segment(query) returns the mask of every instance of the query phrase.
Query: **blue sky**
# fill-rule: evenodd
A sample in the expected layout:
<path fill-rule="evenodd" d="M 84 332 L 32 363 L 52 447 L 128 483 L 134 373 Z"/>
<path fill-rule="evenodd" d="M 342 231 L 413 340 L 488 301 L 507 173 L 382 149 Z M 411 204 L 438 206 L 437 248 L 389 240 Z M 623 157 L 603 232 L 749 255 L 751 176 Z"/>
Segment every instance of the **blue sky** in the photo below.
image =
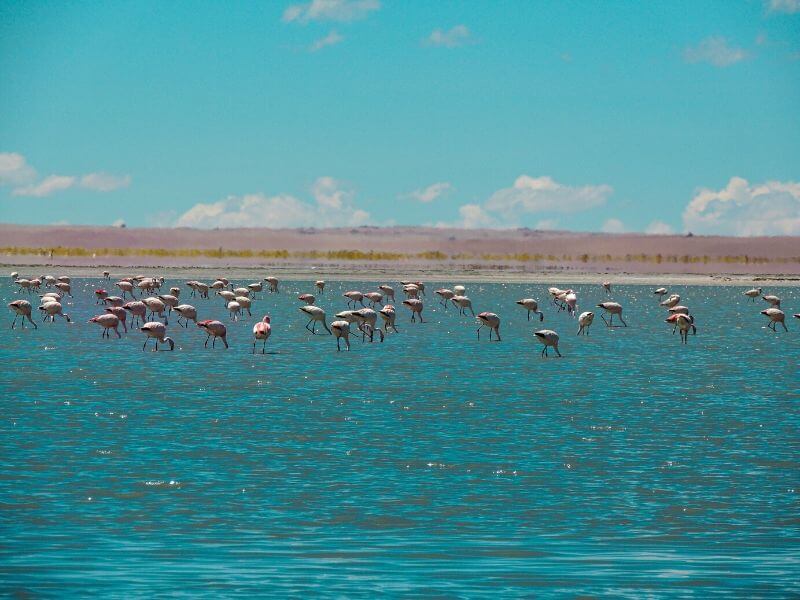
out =
<path fill-rule="evenodd" d="M 122 220 L 130 226 L 297 226 L 419 224 L 587 230 L 800 235 L 800 0 L 692 2 L 403 2 L 388 0 L 315 0 L 306 3 L 136 2 L 3 2 L 0 12 L 0 222 L 110 224 Z"/>

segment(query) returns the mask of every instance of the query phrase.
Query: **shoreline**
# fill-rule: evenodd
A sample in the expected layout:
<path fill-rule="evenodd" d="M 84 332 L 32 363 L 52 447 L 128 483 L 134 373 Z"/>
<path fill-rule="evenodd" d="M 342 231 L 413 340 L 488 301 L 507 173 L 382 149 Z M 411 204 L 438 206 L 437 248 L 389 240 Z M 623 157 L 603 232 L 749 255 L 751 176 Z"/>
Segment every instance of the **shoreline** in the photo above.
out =
<path fill-rule="evenodd" d="M 527 270 L 506 265 L 487 265 L 417 264 L 401 265 L 322 263 L 310 264 L 290 263 L 237 264 L 229 261 L 212 264 L 160 264 L 156 261 L 132 261 L 128 264 L 120 264 L 98 258 L 87 264 L 70 264 L 65 261 L 32 260 L 0 263 L 6 277 L 16 270 L 22 276 L 35 276 L 47 271 L 55 275 L 67 275 L 73 277 L 101 278 L 103 269 L 111 271 L 112 279 L 136 274 L 141 271 L 150 274 L 162 274 L 171 278 L 192 278 L 211 279 L 223 274 L 229 278 L 261 280 L 269 274 L 286 281 L 305 281 L 325 278 L 341 281 L 384 280 L 390 282 L 411 279 L 432 282 L 469 282 L 553 284 L 599 284 L 606 280 L 616 284 L 639 285 L 697 285 L 720 286 L 755 286 L 766 283 L 775 286 L 800 287 L 800 278 L 797 274 L 739 273 L 706 273 L 603 271 L 560 269 Z"/>

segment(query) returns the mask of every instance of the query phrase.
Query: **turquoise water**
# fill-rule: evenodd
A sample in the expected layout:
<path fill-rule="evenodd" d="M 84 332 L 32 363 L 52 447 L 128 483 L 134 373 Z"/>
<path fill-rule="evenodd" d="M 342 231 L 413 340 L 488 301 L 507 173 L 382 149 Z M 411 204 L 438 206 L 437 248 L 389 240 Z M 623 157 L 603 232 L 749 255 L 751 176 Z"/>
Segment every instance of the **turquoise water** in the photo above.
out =
<path fill-rule="evenodd" d="M 430 295 L 439 282 L 428 282 L 424 324 L 411 324 L 409 311 L 398 304 L 398 334 L 389 334 L 384 344 L 354 341 L 351 352 L 337 352 L 333 337 L 308 333 L 295 295 L 313 291 L 311 282 L 286 282 L 281 294 L 260 294 L 251 317 L 229 327 L 230 351 L 203 349 L 205 335 L 194 326 L 183 330 L 170 320 L 169 332 L 177 341 L 175 352 L 143 352 L 141 332 L 101 340 L 101 328 L 85 322 L 98 311 L 91 295 L 99 280 L 73 279 L 75 299 L 64 307 L 76 323 L 39 324 L 39 331 L 10 329 L 12 315 L 6 308 L 0 323 L 0 387 L 5 393 L 0 409 L 0 592 L 59 597 L 90 594 L 123 597 L 174 594 L 215 597 L 243 594 L 266 596 L 550 596 L 597 594 L 706 597 L 726 593 L 787 596 L 797 594 L 800 577 L 800 411 L 800 320 L 788 318 L 789 333 L 767 331 L 762 302 L 750 304 L 739 287 L 674 287 L 697 318 L 698 334 L 684 347 L 672 333 L 649 287 L 615 286 L 613 297 L 624 305 L 628 328 L 607 329 L 598 316 L 588 337 L 576 337 L 577 322 L 547 303 L 547 285 L 467 284 L 476 311 L 491 310 L 501 316 L 501 344 L 476 339 L 474 319 L 441 309 Z M 318 303 L 332 313 L 345 308 L 344 290 L 369 290 L 382 282 L 330 284 Z M 272 315 L 273 333 L 265 356 L 251 354 L 251 325 L 265 313 Z M 543 359 L 532 331 L 544 326 L 560 332 L 562 358 Z M 198 306 L 201 317 L 227 318 L 220 298 L 190 299 L 186 289 L 181 300 Z M 529 322 L 515 299 L 538 297 L 545 313 L 545 323 Z M 582 311 L 608 298 L 599 286 L 575 286 Z M 785 312 L 800 312 L 800 288 L 769 288 L 782 297 Z M 4 304 L 21 295 L 6 281 L 0 287 Z"/>

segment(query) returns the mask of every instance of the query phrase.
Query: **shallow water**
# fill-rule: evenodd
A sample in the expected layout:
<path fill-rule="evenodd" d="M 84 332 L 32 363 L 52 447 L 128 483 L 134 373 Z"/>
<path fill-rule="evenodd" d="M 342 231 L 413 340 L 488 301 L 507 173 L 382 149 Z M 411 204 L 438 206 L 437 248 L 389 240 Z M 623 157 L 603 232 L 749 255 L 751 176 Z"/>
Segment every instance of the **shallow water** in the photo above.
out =
<path fill-rule="evenodd" d="M 547 303 L 546 285 L 470 284 L 467 288 L 476 310 L 496 311 L 502 318 L 502 343 L 476 339 L 474 320 L 436 305 L 429 282 L 423 324 L 410 323 L 408 310 L 398 305 L 398 333 L 371 345 L 354 338 L 351 352 L 338 352 L 330 335 L 309 335 L 295 295 L 313 290 L 310 282 L 287 282 L 280 294 L 259 294 L 252 316 L 229 326 L 230 350 L 203 348 L 205 335 L 193 325 L 183 330 L 170 320 L 176 352 L 142 352 L 143 335 L 137 331 L 105 341 L 87 319 L 98 312 L 92 293 L 99 280 L 73 279 L 74 299 L 64 306 L 76 323 L 39 324 L 38 331 L 10 329 L 11 313 L 5 307 L 0 324 L 0 385 L 6 396 L 0 407 L 0 592 L 58 596 L 81 593 L 124 597 L 166 594 L 221 596 L 245 593 L 272 596 L 319 594 L 343 596 L 408 595 L 444 596 L 613 594 L 627 596 L 793 595 L 799 582 L 800 416 L 800 321 L 789 318 L 789 333 L 767 331 L 762 302 L 750 304 L 739 287 L 676 287 L 697 319 L 698 333 L 682 346 L 648 287 L 616 286 L 612 298 L 623 303 L 628 328 L 607 329 L 598 316 L 588 337 L 576 337 L 577 322 Z M 345 308 L 342 290 L 375 288 L 379 281 L 330 285 L 318 302 L 330 315 Z M 272 315 L 273 333 L 266 355 L 252 355 L 250 328 L 265 313 Z M 560 332 L 562 358 L 542 358 L 532 331 L 544 326 Z M 227 318 L 221 299 L 190 299 L 184 289 L 182 301 L 198 306 L 201 318 Z M 545 309 L 545 323 L 529 322 L 515 299 L 537 297 Z M 599 286 L 575 286 L 583 311 L 608 298 Z M 800 312 L 800 288 L 770 288 L 783 298 L 786 313 Z M 0 284 L 4 304 L 20 296 L 8 281 Z"/>

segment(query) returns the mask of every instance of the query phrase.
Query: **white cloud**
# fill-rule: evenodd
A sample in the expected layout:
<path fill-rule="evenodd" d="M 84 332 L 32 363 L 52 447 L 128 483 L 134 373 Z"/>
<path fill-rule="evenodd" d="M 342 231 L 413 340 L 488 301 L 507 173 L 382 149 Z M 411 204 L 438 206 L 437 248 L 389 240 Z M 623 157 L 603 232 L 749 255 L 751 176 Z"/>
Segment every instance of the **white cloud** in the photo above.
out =
<path fill-rule="evenodd" d="M 77 178 L 73 176 L 50 175 L 39 182 L 16 188 L 12 191 L 13 195 L 22 196 L 44 197 L 73 187 L 77 183 Z"/>
<path fill-rule="evenodd" d="M 800 183 L 774 181 L 753 185 L 743 178 L 733 176 L 723 190 L 700 189 L 683 212 L 683 223 L 685 228 L 695 233 L 722 235 L 755 236 L 764 235 L 800 235 Z"/>
<path fill-rule="evenodd" d="M 81 177 L 80 184 L 81 187 L 101 192 L 109 192 L 130 185 L 131 179 L 130 175 L 120 176 L 116 176 L 104 173 L 91 173 Z"/>
<path fill-rule="evenodd" d="M 473 43 L 473 39 L 469 28 L 462 24 L 455 26 L 448 30 L 436 29 L 424 40 L 424 45 L 452 48 L 458 47 Z"/>
<path fill-rule="evenodd" d="M 312 186 L 311 190 L 315 199 L 320 206 L 331 209 L 341 209 L 352 200 L 354 194 L 351 189 L 346 188 L 344 183 L 328 176 L 324 176 L 317 179 Z"/>
<path fill-rule="evenodd" d="M 659 220 L 655 220 L 650 223 L 645 229 L 645 233 L 653 235 L 669 235 L 674 233 L 673 228 L 668 224 Z"/>
<path fill-rule="evenodd" d="M 767 0 L 765 4 L 768 12 L 775 13 L 784 13 L 791 14 L 800 13 L 800 0 Z"/>
<path fill-rule="evenodd" d="M 198 203 L 179 217 L 174 224 L 180 227 L 212 228 L 263 227 L 275 228 L 294 227 L 319 227 L 358 226 L 368 223 L 370 219 L 369 213 L 351 205 L 352 192 L 342 189 L 339 181 L 329 177 L 322 177 L 317 180 L 312 187 L 315 203 L 306 202 L 289 195 L 267 196 L 261 193 L 242 196 L 230 196 L 226 199 L 211 203 Z"/>
<path fill-rule="evenodd" d="M 91 173 L 80 177 L 68 175 L 50 175 L 38 181 L 36 170 L 28 164 L 24 156 L 17 153 L 0 153 L 0 185 L 8 185 L 13 186 L 12 194 L 18 196 L 43 197 L 75 187 L 80 187 L 100 192 L 109 192 L 130 185 L 131 177 L 127 175 L 121 177 L 103 173 Z"/>
<path fill-rule="evenodd" d="M 284 11 L 282 18 L 284 22 L 292 22 L 307 23 L 313 21 L 325 21 L 348 22 L 359 20 L 365 18 L 372 12 L 381 8 L 380 0 L 312 0 L 309 2 L 290 5 Z"/>
<path fill-rule="evenodd" d="M 406 197 L 420 202 L 427 203 L 432 202 L 438 198 L 452 190 L 453 186 L 448 182 L 437 182 L 424 188 L 415 190 L 409 193 Z"/>
<path fill-rule="evenodd" d="M 17 186 L 27 184 L 33 181 L 36 177 L 36 171 L 29 165 L 28 165 L 24 156 L 17 153 L 0 153 L 0 185 L 10 185 Z"/>
<path fill-rule="evenodd" d="M 620 220 L 616 218 L 610 218 L 603 222 L 602 231 L 606 233 L 623 233 L 625 229 L 624 223 Z"/>
<path fill-rule="evenodd" d="M 684 51 L 683 56 L 685 61 L 691 63 L 708 63 L 717 67 L 727 67 L 748 58 L 749 54 L 746 50 L 730 46 L 725 38 L 721 36 L 712 36 L 701 41 L 697 46 L 687 47 Z"/>
<path fill-rule="evenodd" d="M 496 191 L 486 203 L 485 208 L 489 213 L 499 213 L 507 223 L 517 223 L 520 216 L 526 213 L 555 212 L 560 213 L 572 213 L 603 205 L 613 190 L 607 185 L 570 186 L 559 183 L 547 176 L 536 178 L 521 174 L 515 181 L 512 187 Z"/>
<path fill-rule="evenodd" d="M 337 33 L 337 32 L 333 30 L 324 37 L 317 40 L 310 46 L 309 51 L 312 52 L 316 52 L 326 47 L 335 45 L 339 43 L 344 40 L 344 37 Z"/>

